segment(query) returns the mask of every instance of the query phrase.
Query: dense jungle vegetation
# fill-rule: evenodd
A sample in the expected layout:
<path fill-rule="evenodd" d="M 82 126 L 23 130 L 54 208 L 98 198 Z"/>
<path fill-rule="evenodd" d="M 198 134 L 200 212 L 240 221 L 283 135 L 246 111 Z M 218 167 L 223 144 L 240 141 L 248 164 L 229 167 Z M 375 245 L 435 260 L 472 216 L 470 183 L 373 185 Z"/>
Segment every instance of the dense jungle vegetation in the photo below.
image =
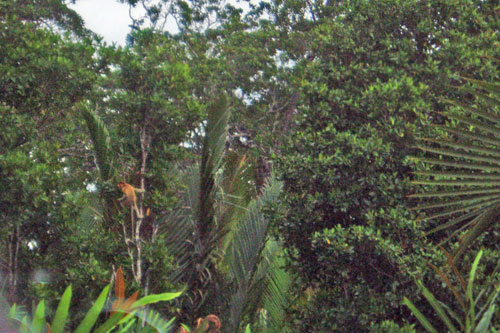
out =
<path fill-rule="evenodd" d="M 0 330 L 31 332 L 377 332 L 497 332 L 500 328 L 500 222 L 500 6 L 496 0 L 266 0 L 241 3 L 212 0 L 119 0 L 133 7 L 143 7 L 145 15 L 134 18 L 125 46 L 110 45 L 86 27 L 81 17 L 63 0 L 0 0 L 0 308 Z M 174 19 L 179 32 L 167 32 L 164 22 Z"/>

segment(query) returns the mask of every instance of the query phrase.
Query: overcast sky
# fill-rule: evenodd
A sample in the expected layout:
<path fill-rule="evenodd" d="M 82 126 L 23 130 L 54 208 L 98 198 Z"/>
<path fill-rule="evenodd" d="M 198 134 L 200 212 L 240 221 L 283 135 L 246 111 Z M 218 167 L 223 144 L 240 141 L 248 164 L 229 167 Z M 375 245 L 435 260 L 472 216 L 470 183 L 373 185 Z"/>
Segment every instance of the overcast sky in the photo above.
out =
<path fill-rule="evenodd" d="M 68 6 L 76 11 L 83 19 L 87 28 L 102 36 L 106 42 L 111 43 L 115 42 L 119 45 L 125 45 L 126 36 L 129 32 L 132 21 L 129 16 L 129 5 L 118 3 L 118 0 L 77 0 L 75 4 L 69 4 Z M 242 8 L 245 12 L 249 10 L 249 5 L 247 1 L 243 0 L 227 0 L 231 5 Z M 175 23 L 172 19 L 172 22 L 167 21 L 166 29 L 172 33 L 179 32 Z M 133 10 L 134 17 L 139 17 L 145 12 L 141 7 Z M 256 2 L 259 0 L 252 0 Z"/>
<path fill-rule="evenodd" d="M 115 42 L 120 45 L 124 45 L 126 36 L 129 30 L 129 26 L 132 22 L 129 16 L 129 10 L 128 5 L 119 3 L 117 0 L 77 0 L 75 5 L 70 4 L 69 7 L 75 10 L 83 19 L 85 21 L 86 27 L 102 36 L 106 42 L 110 43 Z"/>

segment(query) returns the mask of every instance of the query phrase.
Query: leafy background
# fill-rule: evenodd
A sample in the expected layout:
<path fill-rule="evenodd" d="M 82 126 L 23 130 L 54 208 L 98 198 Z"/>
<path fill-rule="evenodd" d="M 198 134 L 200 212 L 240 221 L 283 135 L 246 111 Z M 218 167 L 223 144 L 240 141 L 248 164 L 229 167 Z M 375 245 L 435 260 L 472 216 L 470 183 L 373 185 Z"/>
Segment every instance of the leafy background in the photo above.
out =
<path fill-rule="evenodd" d="M 2 291 L 8 303 L 24 306 L 29 313 L 44 298 L 48 317 L 53 318 L 61 296 L 71 283 L 73 299 L 68 329 L 76 328 L 106 285 L 115 280 L 120 266 L 131 288 L 146 296 L 184 289 L 183 296 L 151 306 L 160 315 L 195 328 L 197 318 L 220 317 L 225 332 L 244 330 L 249 323 L 254 331 L 410 331 L 424 328 L 402 298 L 406 297 L 440 331 L 450 328 L 427 302 L 422 285 L 451 309 L 462 309 L 452 287 L 462 285 L 458 274 L 449 274 L 454 268 L 466 277 L 480 248 L 484 249 L 471 287 L 475 293 L 500 281 L 496 270 L 499 254 L 498 223 L 484 223 L 473 243 L 459 243 L 464 231 L 433 229 L 451 220 L 428 219 L 442 208 L 417 209 L 426 203 L 419 194 L 442 190 L 421 182 L 436 180 L 435 172 L 450 172 L 450 168 L 424 162 L 436 145 L 420 139 L 448 140 L 457 145 L 475 145 L 451 132 L 455 129 L 481 134 L 478 125 L 463 120 L 483 121 L 480 114 L 467 111 L 469 107 L 498 116 L 498 105 L 485 98 L 498 97 L 498 89 L 484 83 L 498 82 L 499 12 L 496 1 L 445 0 L 273 1 L 252 2 L 247 13 L 229 3 L 214 1 L 124 1 L 130 5 L 147 7 L 146 15 L 135 20 L 125 47 L 110 46 L 83 25 L 82 19 L 61 0 L 47 0 L 39 2 L 0 1 L 0 191 L 0 240 Z M 138 219 L 119 204 L 119 180 L 147 190 L 137 196 L 145 219 Z M 162 23 L 167 16 L 175 19 L 180 30 L 175 35 L 164 31 Z M 461 259 L 452 264 L 439 244 Z M 489 124 L 493 137 L 498 136 L 497 124 Z M 498 316 L 492 316 L 491 326 L 499 327 Z M 107 321 L 103 312 L 98 323 Z M 445 160 L 439 152 L 434 158 Z"/>

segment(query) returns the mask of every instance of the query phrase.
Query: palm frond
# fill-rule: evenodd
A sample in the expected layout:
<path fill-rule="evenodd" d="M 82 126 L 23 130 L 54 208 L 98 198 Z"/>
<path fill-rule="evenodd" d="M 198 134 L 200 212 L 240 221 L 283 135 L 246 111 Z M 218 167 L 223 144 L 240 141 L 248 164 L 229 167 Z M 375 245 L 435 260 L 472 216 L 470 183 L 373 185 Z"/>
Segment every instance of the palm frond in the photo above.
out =
<path fill-rule="evenodd" d="M 165 244 L 176 260 L 177 268 L 170 278 L 173 283 L 184 283 L 187 287 L 187 298 L 190 304 L 185 301 L 184 305 L 194 321 L 199 315 L 199 310 L 208 297 L 207 289 L 216 272 L 215 267 L 216 262 L 220 261 L 218 247 L 226 231 L 217 213 L 220 177 L 220 171 L 223 160 L 227 135 L 227 126 L 230 113 L 227 107 L 225 94 L 210 106 L 201 155 L 201 162 L 188 169 L 180 176 L 186 180 L 186 190 L 181 201 L 176 209 L 161 218 L 161 232 L 166 235 Z"/>
<path fill-rule="evenodd" d="M 227 127 L 230 113 L 227 104 L 225 95 L 220 96 L 209 108 L 205 137 L 202 149 L 200 169 L 200 179 L 198 209 L 197 213 L 198 221 L 197 227 L 201 239 L 205 239 L 211 228 L 214 228 L 215 187 L 215 175 L 221 166 L 224 154 L 225 144 L 227 137 Z"/>
<path fill-rule="evenodd" d="M 91 110 L 91 105 L 87 102 L 81 102 L 79 106 L 80 111 L 86 123 L 92 142 L 93 142 L 96 159 L 101 179 L 105 181 L 111 178 L 112 174 L 112 166 L 110 140 L 109 131 L 103 122 L 96 113 Z"/>
<path fill-rule="evenodd" d="M 279 243 L 275 241 L 268 241 L 262 255 L 262 259 L 260 263 L 253 282 L 251 292 L 253 299 L 250 303 L 249 313 L 258 313 L 257 305 L 266 311 L 268 315 L 265 330 L 267 332 L 283 332 L 283 325 L 286 313 L 285 310 L 289 303 L 289 290 L 291 283 L 291 279 L 289 274 L 284 268 L 285 262 L 281 247 Z"/>
<path fill-rule="evenodd" d="M 415 208 L 425 213 L 418 220 L 435 220 L 440 224 L 434 227 L 429 233 L 440 231 L 453 228 L 452 235 L 462 229 L 467 230 L 454 254 L 455 258 L 459 256 L 483 233 L 500 218 L 500 104 L 498 100 L 500 90 L 500 86 L 480 81 L 470 80 L 486 92 L 467 90 L 475 93 L 478 107 L 472 106 L 456 101 L 449 102 L 462 112 L 451 112 L 445 115 L 459 123 L 457 127 L 446 127 L 442 128 L 452 139 L 439 140 L 431 139 L 421 139 L 417 146 L 426 155 L 415 159 L 429 166 L 431 170 L 414 172 L 417 178 L 413 184 L 425 186 L 426 191 L 411 196 L 422 201 Z"/>
<path fill-rule="evenodd" d="M 173 318 L 167 321 L 162 315 L 152 309 L 143 309 L 143 310 L 136 312 L 135 316 L 141 320 L 131 321 L 127 326 L 122 328 L 120 332 L 126 332 L 157 333 L 167 333 L 173 331 L 173 324 L 176 318 Z"/>
<path fill-rule="evenodd" d="M 223 244 L 221 249 L 223 253 L 227 253 L 229 246 L 232 242 L 238 227 L 238 222 L 241 221 L 247 210 L 247 206 L 256 193 L 255 189 L 252 185 L 253 169 L 249 164 L 246 155 L 242 156 L 236 152 L 232 151 L 226 154 L 223 171 L 219 188 L 221 189 L 219 213 L 220 221 L 224 228 L 224 237 Z"/>
<path fill-rule="evenodd" d="M 250 202 L 245 215 L 238 228 L 231 246 L 230 257 L 228 261 L 237 289 L 232 301 L 230 311 L 230 320 L 233 329 L 237 329 L 246 303 L 251 286 L 251 283 L 257 270 L 262 253 L 265 246 L 270 222 L 263 214 L 263 207 L 267 204 L 275 201 L 278 197 L 282 187 L 281 183 L 275 180 L 271 180 L 260 197 Z"/>
<path fill-rule="evenodd" d="M 160 233 L 164 234 L 165 245 L 169 251 L 176 259 L 176 263 L 178 267 L 169 278 L 174 284 L 188 280 L 188 277 L 193 274 L 195 245 L 199 240 L 195 239 L 196 217 L 196 213 L 198 205 L 199 179 L 198 167 L 194 166 L 186 171 L 182 172 L 180 176 L 187 181 L 186 191 L 177 206 L 169 213 L 161 217 L 159 221 L 160 229 Z"/>

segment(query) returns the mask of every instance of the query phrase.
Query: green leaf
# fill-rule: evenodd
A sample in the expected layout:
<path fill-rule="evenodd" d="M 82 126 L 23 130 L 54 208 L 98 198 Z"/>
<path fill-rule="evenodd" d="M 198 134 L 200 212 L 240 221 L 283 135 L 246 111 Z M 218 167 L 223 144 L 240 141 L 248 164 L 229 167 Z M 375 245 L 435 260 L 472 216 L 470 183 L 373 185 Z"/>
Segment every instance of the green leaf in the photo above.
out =
<path fill-rule="evenodd" d="M 107 285 L 101 293 L 98 298 L 85 317 L 81 323 L 74 332 L 77 333 L 89 333 L 96 322 L 98 318 L 101 313 L 106 301 L 111 285 Z"/>
<path fill-rule="evenodd" d="M 245 329 L 245 333 L 251 333 L 250 323 L 249 325 L 248 323 Z"/>
<path fill-rule="evenodd" d="M 415 160 L 436 165 L 439 165 L 451 167 L 468 169 L 475 170 L 487 171 L 496 172 L 500 172 L 500 168 L 489 165 L 476 163 L 455 162 L 453 161 L 443 160 L 430 158 L 416 157 L 411 157 Z"/>
<path fill-rule="evenodd" d="M 487 311 L 484 313 L 481 319 L 474 332 L 479 333 L 484 333 L 488 332 L 488 329 L 491 323 L 491 321 L 495 312 L 496 306 L 495 304 L 491 304 Z"/>
<path fill-rule="evenodd" d="M 416 145 L 420 150 L 432 153 L 441 155 L 442 156 L 446 156 L 464 159 L 467 160 L 480 162 L 484 162 L 497 165 L 500 163 L 500 160 L 490 157 L 488 157 L 476 154 L 468 153 L 462 153 L 458 151 L 453 149 L 441 148 L 434 148 L 428 147 L 421 145 Z"/>
<path fill-rule="evenodd" d="M 181 292 L 170 293 L 166 293 L 150 295 L 144 297 L 138 300 L 132 305 L 132 309 L 136 309 L 143 306 L 155 303 L 162 301 L 169 301 L 174 299 L 180 296 L 183 292 L 184 291 L 179 291 Z"/>
<path fill-rule="evenodd" d="M 131 316 L 126 316 L 126 313 L 117 311 L 105 322 L 100 326 L 94 330 L 94 333 L 106 333 L 116 327 L 119 323 L 124 324 L 135 317 Z M 121 320 L 124 319 L 128 319 L 124 321 Z"/>
<path fill-rule="evenodd" d="M 21 322 L 20 330 L 19 333 L 28 333 L 33 332 L 30 329 L 29 321 L 29 317 L 27 316 L 28 315 L 24 316 Z"/>
<path fill-rule="evenodd" d="M 434 208 L 439 208 L 448 207 L 448 208 L 452 206 L 469 204 L 481 202 L 489 202 L 493 200 L 493 201 L 500 200 L 500 198 L 497 194 L 492 196 L 484 196 L 476 197 L 460 200 L 453 200 L 446 202 L 436 204 L 422 205 L 412 208 L 412 210 L 419 209 L 417 210 L 422 210 Z"/>
<path fill-rule="evenodd" d="M 63 333 L 67 318 L 71 300 L 72 296 L 72 289 L 70 284 L 66 289 L 59 303 L 54 319 L 52 323 L 51 330 L 54 333 Z"/>
<path fill-rule="evenodd" d="M 9 313 L 9 318 L 12 319 L 16 319 L 17 315 L 17 304 L 14 303 L 11 307 Z"/>
<path fill-rule="evenodd" d="M 439 317 L 445 324 L 451 332 L 459 332 L 453 324 L 451 320 L 446 313 L 446 312 L 439 302 L 429 290 L 423 285 L 421 281 L 418 281 L 417 283 L 422 292 L 424 296 L 434 309 L 438 315 Z"/>
<path fill-rule="evenodd" d="M 125 326 L 121 328 L 119 332 L 122 333 L 130 332 L 128 331 L 131 330 L 131 326 L 135 323 L 137 322 L 137 318 L 134 317 L 132 320 L 128 321 L 128 322 Z"/>
<path fill-rule="evenodd" d="M 187 332 L 191 332 L 191 329 L 189 328 L 190 327 L 184 324 L 181 324 L 181 325 Z"/>
<path fill-rule="evenodd" d="M 499 147 L 500 145 L 500 140 L 490 136 L 469 132 L 456 128 L 442 127 L 443 130 L 461 137 L 475 141 L 478 141 L 486 145 L 490 145 L 495 147 Z"/>
<path fill-rule="evenodd" d="M 408 307 L 426 330 L 429 332 L 437 333 L 438 332 L 432 325 L 429 321 L 418 309 L 408 298 L 404 297 L 403 302 L 404 304 L 408 306 Z"/>
<path fill-rule="evenodd" d="M 479 263 L 480 260 L 483 254 L 483 250 L 480 250 L 475 259 L 471 268 L 469 279 L 467 286 L 467 295 L 471 303 L 475 302 L 474 301 L 473 292 L 473 287 L 476 274 Z"/>
<path fill-rule="evenodd" d="M 40 332 L 41 333 L 45 326 L 46 326 L 45 315 L 45 303 L 43 299 L 38 305 L 35 311 L 35 313 L 31 327 L 31 331 L 36 333 Z"/>
<path fill-rule="evenodd" d="M 445 197 L 449 197 L 469 195 L 476 195 L 483 194 L 500 193 L 500 189 L 498 188 L 493 189 L 487 188 L 480 188 L 478 189 L 454 191 L 446 190 L 448 191 L 442 191 L 432 192 L 420 193 L 409 195 L 410 198 L 424 198 Z"/>

